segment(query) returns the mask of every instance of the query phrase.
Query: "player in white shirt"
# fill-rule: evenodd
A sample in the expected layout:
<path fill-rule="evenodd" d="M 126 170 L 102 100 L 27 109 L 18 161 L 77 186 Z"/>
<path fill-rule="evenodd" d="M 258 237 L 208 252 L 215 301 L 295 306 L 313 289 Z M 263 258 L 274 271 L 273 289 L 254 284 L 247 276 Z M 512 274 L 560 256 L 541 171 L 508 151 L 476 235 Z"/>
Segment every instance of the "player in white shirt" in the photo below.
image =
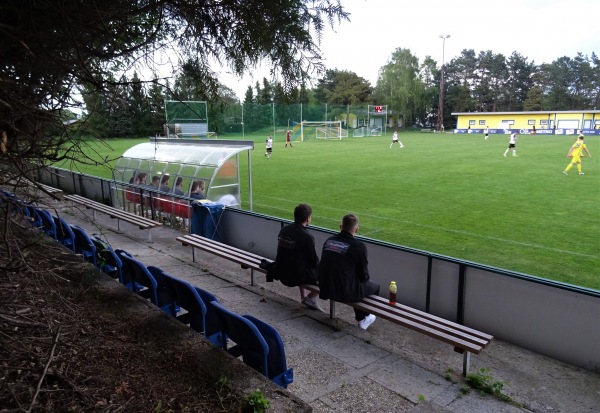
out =
<path fill-rule="evenodd" d="M 271 136 L 270 134 L 266 140 L 266 151 L 265 155 L 270 161 L 271 154 L 272 152 L 273 140 Z"/>
<path fill-rule="evenodd" d="M 513 153 L 514 158 L 515 157 L 517 156 L 516 151 L 516 142 L 518 138 L 517 136 L 517 132 L 513 132 L 510 136 L 509 145 L 505 152 L 504 153 L 503 155 L 505 158 L 510 149 L 512 149 Z"/>
<path fill-rule="evenodd" d="M 390 149 L 394 143 L 398 143 L 400 146 L 400 148 L 403 148 L 405 146 L 399 140 L 397 131 L 396 130 L 393 134 L 392 143 L 390 145 Z"/>

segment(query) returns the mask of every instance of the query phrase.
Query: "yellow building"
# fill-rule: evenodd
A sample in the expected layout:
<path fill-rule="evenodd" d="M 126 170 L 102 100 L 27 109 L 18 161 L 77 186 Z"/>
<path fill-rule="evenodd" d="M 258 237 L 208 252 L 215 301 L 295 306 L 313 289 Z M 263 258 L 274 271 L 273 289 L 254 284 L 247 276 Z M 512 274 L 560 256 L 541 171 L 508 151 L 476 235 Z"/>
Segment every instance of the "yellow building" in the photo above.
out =
<path fill-rule="evenodd" d="M 452 116 L 457 116 L 457 126 L 454 133 L 482 133 L 487 126 L 491 133 L 508 133 L 516 131 L 522 134 L 530 133 L 545 134 L 573 134 L 580 130 L 585 134 L 600 134 L 600 110 L 583 110 L 581 111 L 534 111 L 512 112 L 453 112 Z"/>

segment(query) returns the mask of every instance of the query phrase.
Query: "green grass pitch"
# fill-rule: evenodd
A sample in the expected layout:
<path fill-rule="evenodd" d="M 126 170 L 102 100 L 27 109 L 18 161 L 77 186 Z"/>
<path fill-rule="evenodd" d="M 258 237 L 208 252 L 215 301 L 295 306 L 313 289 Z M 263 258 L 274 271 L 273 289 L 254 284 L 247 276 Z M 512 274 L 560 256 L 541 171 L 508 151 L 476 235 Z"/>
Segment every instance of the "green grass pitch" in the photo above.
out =
<path fill-rule="evenodd" d="M 294 147 L 284 147 L 284 132 L 276 134 L 272 157 L 268 161 L 264 155 L 264 142 L 267 132 L 258 136 L 245 135 L 245 139 L 255 139 L 255 149 L 252 154 L 253 211 L 291 219 L 294 206 L 304 201 L 313 207 L 312 225 L 338 230 L 341 217 L 348 212 L 356 213 L 361 220 L 359 235 L 506 269 L 600 290 L 600 137 L 586 137 L 586 143 L 593 157 L 583 159 L 584 176 L 579 176 L 574 167 L 566 177 L 560 173 L 570 161 L 565 157 L 576 136 L 520 135 L 517 145 L 517 157 L 502 157 L 508 145 L 508 135 L 492 134 L 486 142 L 481 134 L 432 134 L 416 132 L 399 133 L 405 148 L 394 145 L 390 150 L 391 132 L 387 136 L 294 142 Z M 109 141 L 113 148 L 108 154 L 117 154 L 146 139 Z M 241 156 L 243 208 L 248 208 L 246 156 Z M 86 172 L 110 178 L 105 169 Z M 101 147 L 96 150 L 103 157 Z"/>

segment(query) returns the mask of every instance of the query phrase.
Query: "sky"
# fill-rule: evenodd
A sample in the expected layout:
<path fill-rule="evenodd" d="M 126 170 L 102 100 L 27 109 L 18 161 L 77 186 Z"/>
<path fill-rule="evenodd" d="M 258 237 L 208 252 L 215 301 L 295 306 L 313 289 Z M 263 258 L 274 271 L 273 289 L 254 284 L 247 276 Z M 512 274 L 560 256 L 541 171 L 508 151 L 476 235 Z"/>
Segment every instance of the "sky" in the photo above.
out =
<path fill-rule="evenodd" d="M 375 86 L 379 69 L 386 64 L 396 48 L 408 49 L 422 62 L 428 54 L 441 65 L 443 56 L 446 63 L 459 56 L 464 49 L 472 49 L 477 53 L 490 50 L 495 54 L 502 54 L 508 57 L 515 51 L 537 64 L 549 63 L 563 56 L 574 58 L 580 51 L 583 55 L 600 54 L 600 0 L 505 0 L 501 2 L 490 2 L 478 0 L 422 0 L 418 1 L 386 0 L 341 0 L 342 5 L 350 14 L 350 22 L 345 21 L 324 33 L 320 46 L 326 68 L 350 71 L 365 79 Z M 224 75 L 221 81 L 236 92 L 239 98 L 243 99 L 248 86 L 262 81 L 263 77 L 270 78 L 267 70 L 259 69 L 241 79 Z M 439 35 L 451 35 L 445 41 Z"/>

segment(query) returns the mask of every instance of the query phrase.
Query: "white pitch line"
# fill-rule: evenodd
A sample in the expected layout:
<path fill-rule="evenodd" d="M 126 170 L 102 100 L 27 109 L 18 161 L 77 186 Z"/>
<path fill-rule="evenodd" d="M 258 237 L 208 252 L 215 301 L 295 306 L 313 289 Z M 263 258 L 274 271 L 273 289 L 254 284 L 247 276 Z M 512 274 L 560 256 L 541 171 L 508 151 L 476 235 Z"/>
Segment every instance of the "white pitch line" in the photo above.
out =
<path fill-rule="evenodd" d="M 527 243 L 504 238 L 490 236 L 478 234 L 462 230 L 449 229 L 440 227 L 417 223 L 409 221 L 374 215 L 357 211 L 356 214 L 360 217 L 365 216 L 378 219 L 391 221 L 433 230 L 469 236 L 487 240 L 492 240 L 525 247 L 538 249 L 594 259 L 600 259 L 600 256 L 565 250 L 550 247 L 538 244 Z M 346 213 L 342 209 L 320 205 L 318 209 L 326 209 L 341 213 Z M 297 205 L 299 202 L 273 197 L 264 197 L 271 199 Z M 339 219 L 334 219 L 320 215 L 318 219 L 322 219 L 334 222 L 339 222 Z M 379 229 L 375 229 L 371 231 L 361 231 L 364 235 L 377 233 L 382 231 Z M 283 211 L 289 211 L 286 209 L 274 207 L 273 205 L 262 205 L 261 206 Z"/>

